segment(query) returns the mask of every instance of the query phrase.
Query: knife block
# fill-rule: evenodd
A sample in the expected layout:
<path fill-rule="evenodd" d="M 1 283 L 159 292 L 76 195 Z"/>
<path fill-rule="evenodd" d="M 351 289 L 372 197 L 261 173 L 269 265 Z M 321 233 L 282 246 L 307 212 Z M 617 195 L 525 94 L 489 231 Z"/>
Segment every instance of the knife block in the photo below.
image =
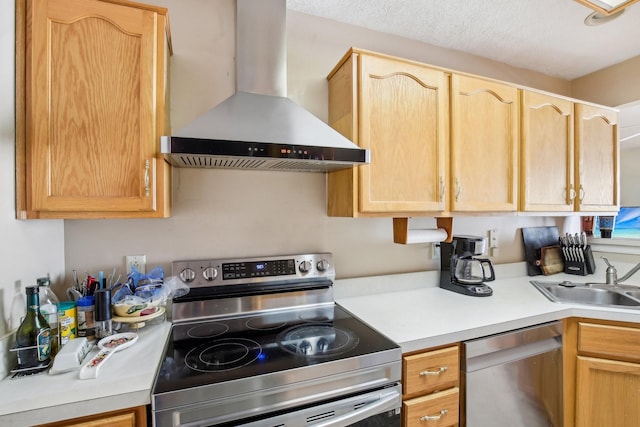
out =
<path fill-rule="evenodd" d="M 580 275 L 584 276 L 588 274 L 595 274 L 595 263 L 590 245 L 587 245 L 583 252 L 584 257 L 584 261 L 574 261 L 564 258 L 564 273 L 569 274 Z"/>

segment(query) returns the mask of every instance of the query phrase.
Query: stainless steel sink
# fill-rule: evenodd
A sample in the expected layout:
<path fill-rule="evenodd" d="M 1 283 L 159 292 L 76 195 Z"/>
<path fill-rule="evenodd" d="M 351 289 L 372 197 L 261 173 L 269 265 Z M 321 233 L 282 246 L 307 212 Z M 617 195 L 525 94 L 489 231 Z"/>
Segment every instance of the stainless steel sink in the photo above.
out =
<path fill-rule="evenodd" d="M 640 300 L 640 289 L 636 289 L 632 290 L 626 290 L 624 293 L 627 295 Z"/>
<path fill-rule="evenodd" d="M 613 307 L 636 308 L 640 308 L 640 288 L 626 285 L 609 285 L 597 283 L 553 282 L 535 281 L 530 281 L 534 286 L 549 299 L 553 302 L 595 305 Z"/>

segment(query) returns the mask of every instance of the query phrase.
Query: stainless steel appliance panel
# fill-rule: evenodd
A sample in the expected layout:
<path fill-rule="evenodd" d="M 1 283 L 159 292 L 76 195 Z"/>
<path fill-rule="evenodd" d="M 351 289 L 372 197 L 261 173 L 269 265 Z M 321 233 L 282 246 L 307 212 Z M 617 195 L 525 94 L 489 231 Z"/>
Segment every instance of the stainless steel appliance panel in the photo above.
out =
<path fill-rule="evenodd" d="M 464 411 L 468 427 L 549 427 L 562 427 L 562 325 L 560 321 L 546 324 L 470 341 L 463 343 L 463 378 L 466 385 Z"/>
<path fill-rule="evenodd" d="M 173 262 L 173 275 L 189 286 L 189 294 L 173 299 L 172 329 L 165 348 L 165 355 L 155 379 L 151 399 L 153 425 L 158 427 L 253 426 L 359 426 L 400 426 L 401 390 L 401 348 L 335 303 L 332 288 L 335 273 L 331 253 L 318 253 L 250 258 L 190 260 Z"/>

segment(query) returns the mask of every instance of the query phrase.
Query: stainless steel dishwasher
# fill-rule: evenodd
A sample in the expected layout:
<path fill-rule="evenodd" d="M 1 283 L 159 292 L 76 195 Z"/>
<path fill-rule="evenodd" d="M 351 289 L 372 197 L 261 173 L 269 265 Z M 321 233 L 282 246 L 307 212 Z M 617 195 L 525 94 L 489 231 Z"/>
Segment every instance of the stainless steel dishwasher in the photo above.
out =
<path fill-rule="evenodd" d="M 467 427 L 515 427 L 562 426 L 562 322 L 552 322 L 468 341 L 463 343 L 462 373 L 465 393 L 461 407 Z"/>

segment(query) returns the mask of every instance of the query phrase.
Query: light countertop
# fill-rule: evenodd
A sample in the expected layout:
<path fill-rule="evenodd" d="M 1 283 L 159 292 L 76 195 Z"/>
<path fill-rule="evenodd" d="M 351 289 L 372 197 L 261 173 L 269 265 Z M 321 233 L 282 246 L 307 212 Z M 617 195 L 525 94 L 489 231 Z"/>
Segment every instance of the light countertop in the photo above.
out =
<path fill-rule="evenodd" d="M 597 258 L 597 274 L 589 276 L 558 275 L 527 277 L 525 263 L 520 263 L 495 266 L 498 279 L 490 284 L 494 292 L 491 297 L 474 297 L 457 294 L 438 287 L 439 271 L 434 271 L 338 280 L 334 284 L 334 295 L 337 303 L 400 345 L 403 352 L 410 352 L 507 331 L 532 325 L 574 316 L 640 323 L 640 309 L 613 309 L 582 305 L 560 304 L 551 302 L 529 283 L 530 280 L 543 280 L 603 281 L 605 265 Z M 0 426 L 26 426 L 149 404 L 154 379 L 171 326 L 169 322 L 141 329 L 138 343 L 113 356 L 101 370 L 96 380 L 78 380 L 78 371 L 57 375 L 42 374 L 16 379 L 0 380 Z M 630 269 L 634 264 L 616 262 L 620 276 Z M 640 285 L 640 273 L 625 283 Z"/>
<path fill-rule="evenodd" d="M 169 332 L 171 324 L 167 321 L 139 329 L 139 338 L 135 344 L 112 355 L 99 372 L 97 379 L 78 380 L 78 370 L 56 375 L 45 373 L 12 379 L 8 377 L 0 381 L 0 425 L 4 427 L 22 427 L 144 405 L 150 404 L 150 392 Z M 85 362 L 98 352 L 97 345 L 90 354 L 85 358 Z"/>
<path fill-rule="evenodd" d="M 599 281 L 604 278 L 605 267 L 598 259 L 596 275 L 582 276 L 559 274 L 551 276 L 526 276 L 526 263 L 495 266 L 498 279 L 489 283 L 493 290 L 493 295 L 489 297 L 475 297 L 458 294 L 438 287 L 439 272 L 424 272 L 402 275 L 382 276 L 336 281 L 336 301 L 346 309 L 400 345 L 403 352 L 410 352 L 432 347 L 471 339 L 569 317 L 587 317 L 640 323 L 640 309 L 619 309 L 580 305 L 553 303 L 529 283 L 530 280 L 553 281 L 570 280 L 578 282 Z M 626 263 L 616 263 L 620 276 L 634 265 Z M 632 279 L 625 283 L 633 284 Z"/>

